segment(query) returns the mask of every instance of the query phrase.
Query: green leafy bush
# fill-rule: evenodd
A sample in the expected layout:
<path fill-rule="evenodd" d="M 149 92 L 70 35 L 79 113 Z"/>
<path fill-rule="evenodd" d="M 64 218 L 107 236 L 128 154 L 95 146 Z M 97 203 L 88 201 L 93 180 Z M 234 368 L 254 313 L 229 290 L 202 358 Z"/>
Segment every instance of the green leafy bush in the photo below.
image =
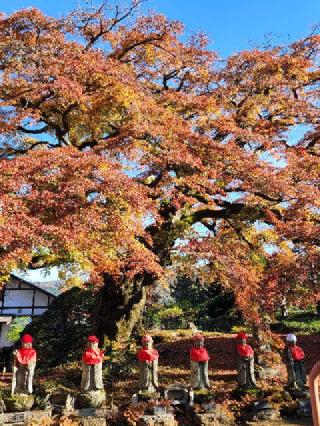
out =
<path fill-rule="evenodd" d="M 277 323 L 273 324 L 272 329 L 279 332 L 293 332 L 301 334 L 311 334 L 320 332 L 320 316 L 312 313 L 305 312 L 303 313 L 300 312 L 295 314 L 290 314 L 288 318 L 280 320 Z"/>
<path fill-rule="evenodd" d="M 202 330 L 215 331 L 230 331 L 232 326 L 241 322 L 241 318 L 239 313 L 234 304 L 234 298 L 233 293 L 223 291 L 220 285 L 214 284 L 204 284 L 186 277 L 179 277 L 169 292 L 162 291 L 160 294 L 153 295 L 146 310 L 143 320 L 143 324 L 146 329 L 156 328 L 167 329 L 175 329 L 188 328 L 188 324 L 192 322 Z"/>
<path fill-rule="evenodd" d="M 184 313 L 182 309 L 178 306 L 174 306 L 163 309 L 158 312 L 158 316 L 161 323 L 163 324 L 164 328 L 171 329 L 181 328 L 183 321 L 183 317 Z"/>
<path fill-rule="evenodd" d="M 93 325 L 93 320 L 92 315 L 94 311 L 96 303 L 96 297 L 94 292 L 88 289 L 84 290 L 76 287 L 63 293 L 54 300 L 47 311 L 39 318 L 26 327 L 24 331 L 29 333 L 34 336 L 34 345 L 38 351 L 38 367 L 45 368 L 56 366 L 71 361 L 77 360 L 81 358 L 81 354 L 85 345 L 86 337 L 92 333 Z"/>
<path fill-rule="evenodd" d="M 18 341 L 22 332 L 25 328 L 31 321 L 31 317 L 27 316 L 22 316 L 24 317 L 17 317 L 13 319 L 9 325 L 9 326 L 8 330 L 6 334 L 6 338 L 9 342 L 14 343 Z"/>

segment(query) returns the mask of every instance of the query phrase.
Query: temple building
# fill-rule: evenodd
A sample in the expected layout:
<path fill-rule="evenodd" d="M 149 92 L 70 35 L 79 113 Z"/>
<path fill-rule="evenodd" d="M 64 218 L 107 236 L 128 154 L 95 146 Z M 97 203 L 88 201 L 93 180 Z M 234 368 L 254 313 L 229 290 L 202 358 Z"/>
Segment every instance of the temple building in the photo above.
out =
<path fill-rule="evenodd" d="M 7 283 L 3 286 L 0 292 L 0 348 L 12 346 L 12 343 L 6 339 L 6 334 L 13 318 L 20 317 L 30 317 L 31 321 L 40 316 L 46 311 L 59 292 L 61 285 L 61 281 L 39 282 L 30 282 L 17 276 L 12 273 Z"/>

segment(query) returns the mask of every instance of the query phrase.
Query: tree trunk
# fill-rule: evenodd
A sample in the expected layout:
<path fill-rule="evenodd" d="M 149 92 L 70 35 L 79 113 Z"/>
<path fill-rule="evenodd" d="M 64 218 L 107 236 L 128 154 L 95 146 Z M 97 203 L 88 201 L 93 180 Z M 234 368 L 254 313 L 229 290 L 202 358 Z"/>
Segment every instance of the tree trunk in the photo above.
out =
<path fill-rule="evenodd" d="M 252 324 L 253 345 L 255 349 L 255 358 L 257 362 L 256 366 L 257 366 L 256 370 L 259 378 L 264 380 L 267 379 L 272 379 L 279 376 L 281 373 L 281 358 L 278 351 L 276 350 L 277 342 L 275 341 L 270 328 L 270 319 L 266 314 L 261 318 L 265 319 L 261 325 Z"/>
<path fill-rule="evenodd" d="M 113 341 L 122 342 L 126 342 L 131 335 L 135 327 L 139 322 L 142 315 L 146 300 L 147 287 L 154 281 L 149 275 L 135 277 L 134 279 L 121 282 L 117 281 L 109 275 L 105 274 L 104 279 L 105 283 L 100 295 L 100 300 L 97 308 L 96 319 L 96 333 L 101 338 L 106 337 Z"/>
<path fill-rule="evenodd" d="M 101 292 L 96 314 L 96 333 L 101 338 L 106 337 L 113 341 L 122 342 L 126 342 L 130 337 L 134 329 L 141 324 L 142 316 L 146 301 L 147 292 L 147 288 L 156 282 L 156 277 L 152 274 L 146 272 L 136 276 L 130 280 L 118 281 L 108 274 L 104 274 L 104 286 Z M 154 241 L 153 252 L 156 253 L 160 264 L 165 268 L 170 262 L 169 257 L 169 250 L 173 247 L 175 240 L 173 237 L 172 227 L 176 225 L 166 223 L 159 229 L 152 225 L 147 229 Z M 170 211 L 168 211 L 166 218 L 168 218 Z"/>

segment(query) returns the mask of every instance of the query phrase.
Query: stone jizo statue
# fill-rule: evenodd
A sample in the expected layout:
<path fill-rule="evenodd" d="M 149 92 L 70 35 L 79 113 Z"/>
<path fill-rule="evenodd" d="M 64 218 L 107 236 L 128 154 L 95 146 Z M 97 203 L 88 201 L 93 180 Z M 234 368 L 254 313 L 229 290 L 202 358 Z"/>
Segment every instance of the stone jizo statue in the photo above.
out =
<path fill-rule="evenodd" d="M 158 361 L 159 355 L 157 350 L 153 348 L 153 340 L 151 336 L 147 334 L 142 339 L 142 348 L 138 352 L 137 356 L 139 364 L 139 391 L 156 392 L 158 385 Z"/>
<path fill-rule="evenodd" d="M 82 373 L 81 390 L 85 392 L 90 391 L 101 390 L 105 387 L 103 385 L 102 374 L 102 363 L 104 354 L 102 350 L 98 347 L 99 339 L 95 336 L 89 336 L 87 339 L 87 347 L 82 357 Z"/>
<path fill-rule="evenodd" d="M 288 375 L 288 387 L 297 388 L 303 388 L 306 384 L 306 375 L 305 356 L 304 352 L 301 347 L 297 346 L 297 337 L 293 334 L 288 334 L 286 337 L 286 344 L 285 353 L 286 363 Z"/>
<path fill-rule="evenodd" d="M 236 337 L 237 341 L 236 350 L 238 358 L 238 386 L 246 388 L 253 388 L 256 386 L 256 382 L 254 372 L 254 351 L 252 347 L 246 343 L 248 338 L 247 333 L 241 332 Z"/>
<path fill-rule="evenodd" d="M 190 351 L 190 357 L 191 379 L 191 387 L 195 389 L 205 389 L 210 387 L 210 384 L 208 376 L 208 362 L 210 358 L 208 353 L 204 346 L 204 338 L 200 333 L 193 335 L 193 346 Z"/>
<path fill-rule="evenodd" d="M 12 388 L 12 395 L 17 394 L 32 394 L 33 390 L 33 379 L 37 356 L 36 350 L 32 346 L 33 339 L 31 335 L 25 333 L 21 340 L 21 348 L 13 352 L 13 365 Z"/>

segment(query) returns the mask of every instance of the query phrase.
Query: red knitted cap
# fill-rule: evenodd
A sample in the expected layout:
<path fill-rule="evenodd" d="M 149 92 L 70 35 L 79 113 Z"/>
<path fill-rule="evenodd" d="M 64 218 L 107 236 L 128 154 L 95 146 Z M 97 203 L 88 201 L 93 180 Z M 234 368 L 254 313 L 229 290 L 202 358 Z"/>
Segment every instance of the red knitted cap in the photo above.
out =
<path fill-rule="evenodd" d="M 248 337 L 246 333 L 242 331 L 241 333 L 240 331 L 236 337 L 236 339 L 241 340 L 246 340 Z"/>
<path fill-rule="evenodd" d="M 99 343 L 99 340 L 96 336 L 92 335 L 88 337 L 87 340 L 88 342 Z"/>
<path fill-rule="evenodd" d="M 31 343 L 33 342 L 33 338 L 30 334 L 26 334 L 22 336 L 21 341 L 23 343 Z"/>

